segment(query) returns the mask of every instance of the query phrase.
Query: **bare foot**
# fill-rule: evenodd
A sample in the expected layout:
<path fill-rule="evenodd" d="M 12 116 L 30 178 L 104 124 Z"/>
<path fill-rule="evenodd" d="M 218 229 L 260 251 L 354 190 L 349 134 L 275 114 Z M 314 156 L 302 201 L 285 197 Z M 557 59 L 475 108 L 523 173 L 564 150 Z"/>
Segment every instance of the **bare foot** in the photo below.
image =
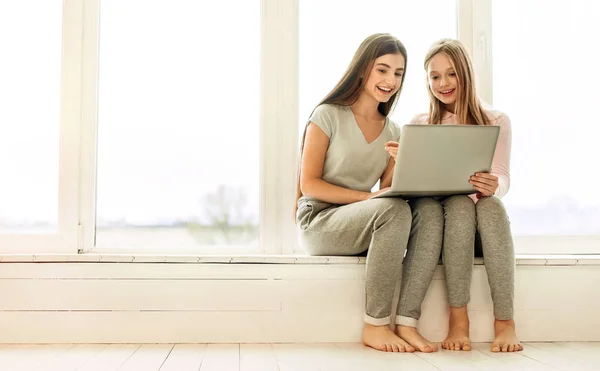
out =
<path fill-rule="evenodd" d="M 469 322 L 467 306 L 462 307 L 450 307 L 449 331 L 447 337 L 443 342 L 441 346 L 443 349 L 450 350 L 456 350 L 471 351 L 471 341 L 469 337 L 469 328 L 470 324 Z"/>
<path fill-rule="evenodd" d="M 523 346 L 518 339 L 516 335 L 515 323 L 514 320 L 507 320 L 503 321 L 499 320 L 495 320 L 494 324 L 495 334 L 495 338 L 492 344 L 491 351 L 494 352 L 512 352 L 519 351 L 523 350 Z"/>
<path fill-rule="evenodd" d="M 426 339 L 418 332 L 416 328 L 407 326 L 402 326 L 398 325 L 396 328 L 396 334 L 401 338 L 407 342 L 419 351 L 427 353 L 436 352 L 438 351 L 438 346 L 430 342 Z"/>
<path fill-rule="evenodd" d="M 375 326 L 365 323 L 363 334 L 363 343 L 368 346 L 378 350 L 390 352 L 414 352 L 416 349 L 394 334 L 388 325 L 380 326 Z"/>

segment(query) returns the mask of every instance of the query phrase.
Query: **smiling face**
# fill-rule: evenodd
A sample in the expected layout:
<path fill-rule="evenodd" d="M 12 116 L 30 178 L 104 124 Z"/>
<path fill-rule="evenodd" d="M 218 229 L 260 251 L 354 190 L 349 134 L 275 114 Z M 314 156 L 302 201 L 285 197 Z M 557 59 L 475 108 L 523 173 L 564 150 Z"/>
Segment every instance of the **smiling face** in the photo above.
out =
<path fill-rule="evenodd" d="M 445 53 L 439 53 L 434 56 L 431 59 L 427 69 L 428 82 L 429 88 L 433 95 L 445 105 L 446 110 L 454 113 L 458 94 L 460 93 L 458 77 L 454 67 L 449 58 Z"/>
<path fill-rule="evenodd" d="M 398 53 L 396 54 L 387 54 L 375 59 L 367 80 L 363 86 L 363 94 L 367 94 L 379 103 L 386 103 L 400 89 L 405 68 L 405 60 L 402 54 Z"/>

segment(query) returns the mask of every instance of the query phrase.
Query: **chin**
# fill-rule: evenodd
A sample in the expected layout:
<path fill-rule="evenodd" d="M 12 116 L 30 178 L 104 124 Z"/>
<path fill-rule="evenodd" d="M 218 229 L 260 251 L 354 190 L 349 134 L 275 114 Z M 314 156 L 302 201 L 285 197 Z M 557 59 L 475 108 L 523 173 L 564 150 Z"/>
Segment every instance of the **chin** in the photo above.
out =
<path fill-rule="evenodd" d="M 386 103 L 394 96 L 392 95 L 388 96 L 380 96 L 376 98 L 379 103 Z"/>
<path fill-rule="evenodd" d="M 453 104 L 456 101 L 444 99 L 443 97 L 436 97 L 442 104 L 447 105 Z"/>

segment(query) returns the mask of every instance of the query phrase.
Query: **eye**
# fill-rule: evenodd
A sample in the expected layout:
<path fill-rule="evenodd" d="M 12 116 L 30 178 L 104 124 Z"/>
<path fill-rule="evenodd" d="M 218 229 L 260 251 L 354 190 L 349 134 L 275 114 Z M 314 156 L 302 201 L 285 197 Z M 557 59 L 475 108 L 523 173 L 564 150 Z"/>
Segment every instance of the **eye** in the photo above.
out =
<path fill-rule="evenodd" d="M 456 76 L 456 73 L 453 72 L 448 75 L 452 76 Z"/>
<path fill-rule="evenodd" d="M 384 69 L 378 69 L 379 72 L 383 74 L 387 73 L 386 72 L 386 70 Z"/>
<path fill-rule="evenodd" d="M 438 78 L 438 76 L 432 76 L 431 79 L 433 80 L 437 80 Z"/>

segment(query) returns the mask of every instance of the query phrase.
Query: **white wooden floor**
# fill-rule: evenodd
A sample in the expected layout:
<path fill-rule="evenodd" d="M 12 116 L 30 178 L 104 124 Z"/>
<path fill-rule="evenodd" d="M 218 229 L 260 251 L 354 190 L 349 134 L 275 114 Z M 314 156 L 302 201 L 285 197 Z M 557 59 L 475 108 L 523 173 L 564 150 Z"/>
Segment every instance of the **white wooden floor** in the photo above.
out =
<path fill-rule="evenodd" d="M 558 370 L 573 371 L 600 370 L 600 343 L 526 343 L 524 352 L 512 354 L 498 354 L 489 352 L 489 344 L 474 344 L 474 350 L 470 352 L 441 351 L 433 354 L 414 353 L 408 354 L 378 352 L 358 344 L 180 344 L 174 345 L 104 344 L 92 345 L 86 344 L 72 345 L 68 344 L 46 345 L 0 345 L 0 370 L 5 371 L 69 371 L 73 370 L 90 371 L 227 371 L 231 370 L 250 371 L 310 371 L 314 370 L 365 371 L 403 370 L 418 371 L 454 370 L 458 371 L 543 370 Z"/>

